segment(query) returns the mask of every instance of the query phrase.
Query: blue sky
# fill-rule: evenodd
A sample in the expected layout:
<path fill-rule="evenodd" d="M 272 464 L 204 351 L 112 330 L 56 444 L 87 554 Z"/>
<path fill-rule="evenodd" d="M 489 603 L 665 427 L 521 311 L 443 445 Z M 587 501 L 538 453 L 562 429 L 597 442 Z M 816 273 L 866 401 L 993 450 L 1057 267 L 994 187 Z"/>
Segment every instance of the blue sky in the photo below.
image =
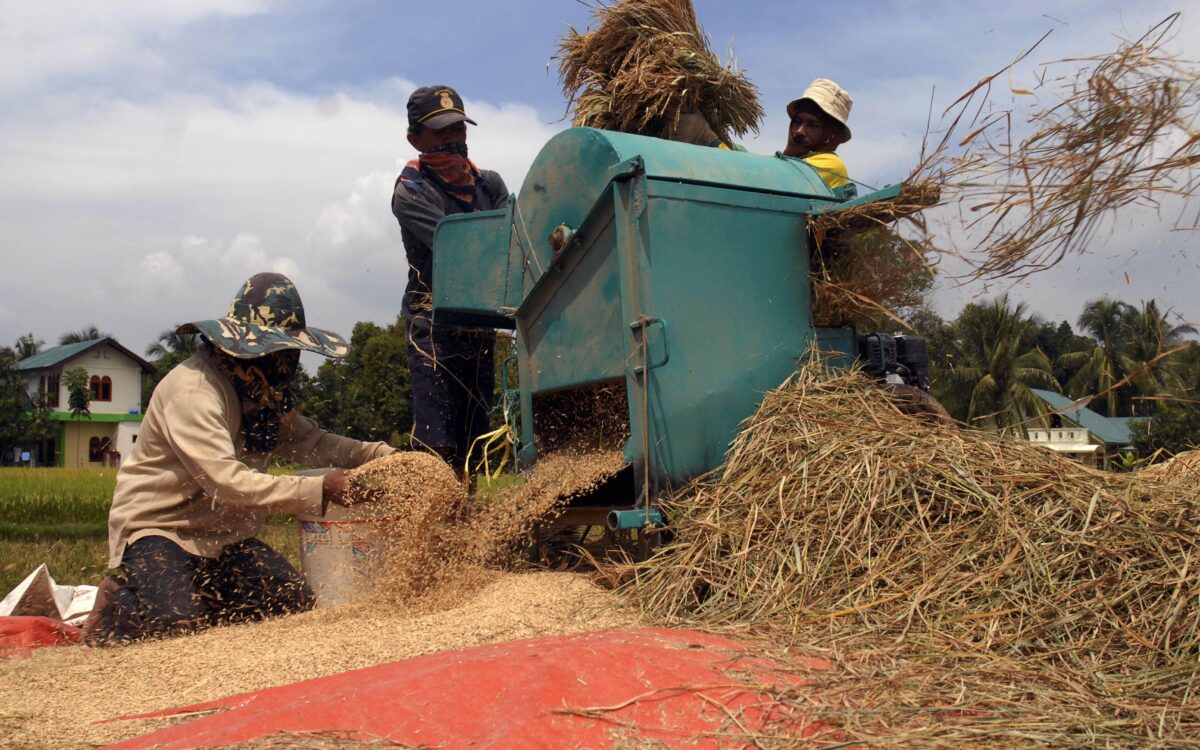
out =
<path fill-rule="evenodd" d="M 587 27 L 591 10 L 575 0 L 464 0 L 456 4 L 370 1 L 151 0 L 0 2 L 0 254 L 0 345 L 28 331 L 54 344 L 62 332 L 94 323 L 138 352 L 162 330 L 185 320 L 219 316 L 244 277 L 263 269 L 283 271 L 297 282 L 313 323 L 347 333 L 357 320 L 393 321 L 405 275 L 404 250 L 387 202 L 398 166 L 412 156 L 404 136 L 404 103 L 415 84 L 447 83 L 458 87 L 479 127 L 471 131 L 472 157 L 500 172 L 515 191 L 541 145 L 562 126 L 563 101 L 551 55 L 568 24 Z M 1014 88 L 1031 88 L 1040 62 L 1107 51 L 1178 9 L 1185 12 L 1172 49 L 1200 60 L 1200 13 L 1196 3 L 1048 2 L 1024 6 L 963 2 L 696 2 L 697 13 L 719 54 L 732 53 L 760 90 L 768 113 L 761 135 L 744 141 L 754 151 L 782 148 L 786 104 L 815 76 L 834 78 L 854 95 L 853 140 L 840 149 L 853 177 L 875 187 L 902 178 L 916 161 L 931 101 L 936 112 L 1051 29 L 1049 40 L 1012 77 Z M 1200 321 L 1200 256 L 1193 233 L 1171 232 L 1172 204 L 1157 215 L 1148 209 L 1129 211 L 1108 224 L 1092 251 L 1010 289 L 1047 318 L 1075 320 L 1084 301 L 1109 293 L 1132 302 L 1154 297 L 1193 323 Z M 995 285 L 940 289 L 934 303 L 947 316 L 971 298 L 1006 290 Z M 1002 89 L 997 104 L 1011 107 L 1013 97 Z"/>

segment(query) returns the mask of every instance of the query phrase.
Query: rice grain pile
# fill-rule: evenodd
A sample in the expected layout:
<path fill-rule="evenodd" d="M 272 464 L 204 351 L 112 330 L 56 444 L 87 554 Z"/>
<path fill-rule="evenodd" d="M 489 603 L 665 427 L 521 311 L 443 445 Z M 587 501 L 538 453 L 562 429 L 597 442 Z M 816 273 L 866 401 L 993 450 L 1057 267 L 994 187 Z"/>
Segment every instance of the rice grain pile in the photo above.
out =
<path fill-rule="evenodd" d="M 40 649 L 28 658 L 0 660 L 0 748 L 88 748 L 139 735 L 181 720 L 169 718 L 94 724 L 99 720 L 181 706 L 446 650 L 536 636 L 638 626 L 637 614 L 620 607 L 609 594 L 578 574 L 546 572 L 506 573 L 491 571 L 472 593 L 401 607 L 375 602 L 313 611 L 256 623 L 217 628 L 190 636 L 104 649 L 81 647 Z"/>
<path fill-rule="evenodd" d="M 704 116 L 715 133 L 726 143 L 732 143 L 732 135 L 756 131 L 763 114 L 756 87 L 731 64 L 722 64 L 709 47 L 690 0 L 621 0 L 594 6 L 597 28 L 581 33 L 571 28 L 560 42 L 556 57 L 559 61 L 560 81 L 575 125 L 658 137 L 675 126 L 681 115 L 697 111 Z"/>
<path fill-rule="evenodd" d="M 1195 604 L 1200 591 L 1200 515 L 1194 489 L 1093 470 L 1030 444 L 965 430 L 948 430 L 908 417 L 878 388 L 857 374 L 827 376 L 813 363 L 767 397 L 731 447 L 724 469 L 665 505 L 676 536 L 622 589 L 651 617 L 671 625 L 723 628 L 760 634 L 780 645 L 827 657 L 842 667 L 833 676 L 809 674 L 814 690 L 777 693 L 778 700 L 842 727 L 853 740 L 925 747 L 1076 745 L 1136 747 L 1195 744 L 1200 736 L 1200 615 Z"/>
<path fill-rule="evenodd" d="M 378 533 L 385 543 L 384 559 L 372 574 L 377 599 L 401 606 L 427 594 L 444 599 L 469 591 L 488 569 L 508 567 L 524 559 L 522 553 L 532 546 L 539 531 L 552 523 L 572 497 L 589 492 L 626 465 L 620 450 L 575 450 L 564 448 L 540 458 L 534 471 L 527 473 L 522 483 L 489 496 L 469 499 L 448 465 L 432 454 L 402 451 L 373 461 L 349 473 L 351 483 L 358 491 L 383 493 L 381 499 L 359 506 L 364 519 L 378 519 Z"/>
<path fill-rule="evenodd" d="M 507 572 L 538 525 L 553 516 L 565 497 L 584 490 L 619 469 L 624 462 L 619 452 L 556 455 L 541 462 L 525 483 L 485 501 L 468 502 L 463 486 L 444 462 L 429 453 L 400 452 L 371 462 L 348 473 L 352 492 L 382 494 L 376 501 L 349 508 L 348 519 L 379 523 L 388 544 L 373 596 L 362 602 L 262 622 L 214 629 L 190 636 L 112 648 L 39 649 L 31 658 L 0 661 L 0 747 L 88 747 L 151 731 L 180 719 L 137 720 L 95 725 L 97 720 L 184 705 L 443 650 L 534 636 L 638 625 L 638 616 L 582 575 L 531 571 Z M 245 747 L 354 747 L 388 746 L 380 743 L 360 744 L 334 736 L 282 736 Z"/>

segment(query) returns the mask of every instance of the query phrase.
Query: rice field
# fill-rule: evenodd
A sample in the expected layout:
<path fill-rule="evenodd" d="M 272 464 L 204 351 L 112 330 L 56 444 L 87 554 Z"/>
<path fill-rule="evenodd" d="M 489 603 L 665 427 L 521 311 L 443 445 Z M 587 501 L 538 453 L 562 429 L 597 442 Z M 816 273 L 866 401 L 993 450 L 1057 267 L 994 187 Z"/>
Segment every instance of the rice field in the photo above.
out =
<path fill-rule="evenodd" d="M 105 524 L 115 482 L 116 469 L 9 468 L 0 469 L 0 537 L 7 537 L 14 527 Z"/>

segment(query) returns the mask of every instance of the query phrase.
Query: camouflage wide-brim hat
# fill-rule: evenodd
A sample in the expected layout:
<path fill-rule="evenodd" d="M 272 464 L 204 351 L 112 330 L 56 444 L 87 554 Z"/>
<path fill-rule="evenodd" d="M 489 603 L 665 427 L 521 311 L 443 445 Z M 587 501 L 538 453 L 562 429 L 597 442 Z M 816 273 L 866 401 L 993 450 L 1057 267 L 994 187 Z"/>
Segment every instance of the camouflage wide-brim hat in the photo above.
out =
<path fill-rule="evenodd" d="M 253 358 L 279 351 L 294 349 L 309 351 L 333 358 L 345 357 L 349 350 L 346 340 L 334 332 L 307 326 L 303 306 L 294 284 L 284 275 L 270 272 L 256 274 L 246 281 L 231 304 L 228 314 L 223 318 L 186 323 L 175 329 L 178 334 L 199 334 L 220 350 L 236 358 Z"/>

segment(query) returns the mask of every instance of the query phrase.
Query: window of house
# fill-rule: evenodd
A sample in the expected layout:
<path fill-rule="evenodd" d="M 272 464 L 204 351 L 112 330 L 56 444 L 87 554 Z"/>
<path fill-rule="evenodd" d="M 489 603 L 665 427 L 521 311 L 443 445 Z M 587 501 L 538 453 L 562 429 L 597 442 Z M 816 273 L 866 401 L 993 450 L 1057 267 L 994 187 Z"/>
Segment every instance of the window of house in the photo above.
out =
<path fill-rule="evenodd" d="M 56 371 L 46 376 L 46 403 L 48 407 L 55 408 L 59 406 L 59 375 Z"/>
<path fill-rule="evenodd" d="M 89 439 L 88 453 L 90 462 L 103 462 L 105 452 L 109 450 L 111 446 L 111 439 L 107 437 L 94 436 Z"/>
<path fill-rule="evenodd" d="M 92 399 L 96 401 L 111 402 L 112 398 L 112 379 L 108 376 L 101 377 L 93 375 L 90 380 L 90 389 L 92 393 Z"/>

